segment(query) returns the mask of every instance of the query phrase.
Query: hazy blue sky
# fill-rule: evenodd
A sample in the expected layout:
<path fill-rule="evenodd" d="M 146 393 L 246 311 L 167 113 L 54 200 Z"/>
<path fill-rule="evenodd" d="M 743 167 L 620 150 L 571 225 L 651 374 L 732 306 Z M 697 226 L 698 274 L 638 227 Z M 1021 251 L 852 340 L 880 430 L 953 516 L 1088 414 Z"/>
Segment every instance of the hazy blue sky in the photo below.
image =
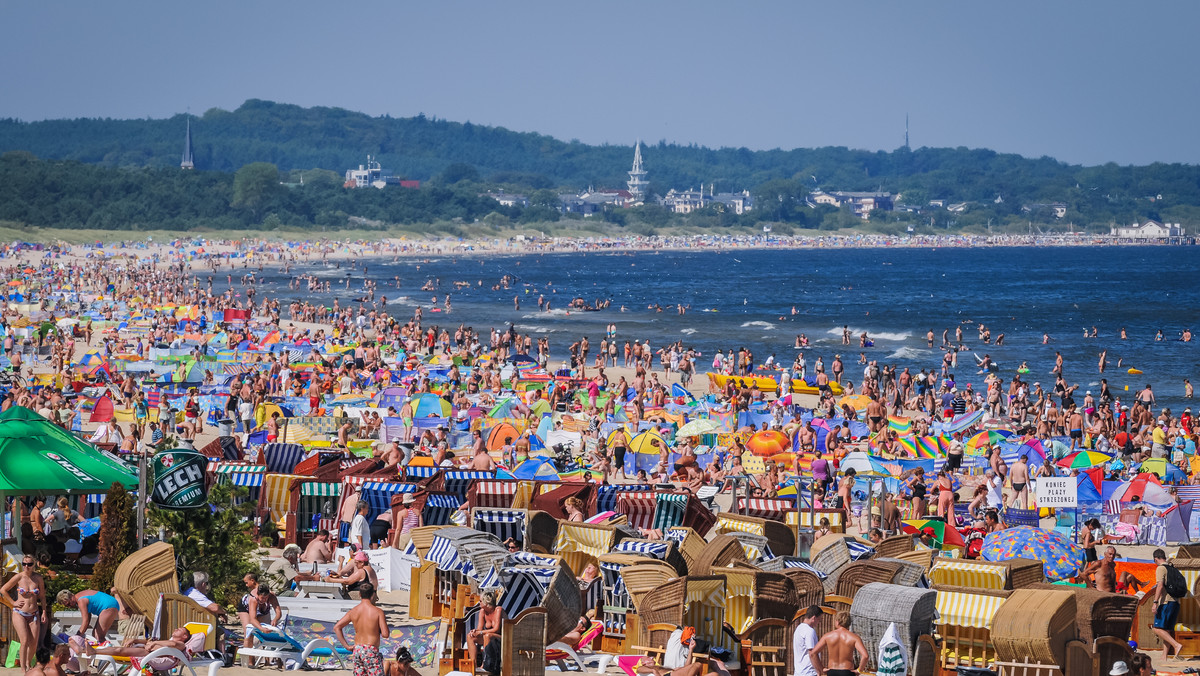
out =
<path fill-rule="evenodd" d="M 345 108 L 375 115 L 410 116 L 418 113 L 596 143 L 631 144 L 634 139 L 762 149 L 835 145 L 886 151 L 903 145 L 905 113 L 910 114 L 912 146 L 969 146 L 1084 163 L 1200 162 L 1200 55 L 1195 36 L 1200 24 L 1200 3 L 1190 0 L 1147 3 L 1109 0 L 1012 2 L 698 2 L 319 2 L 295 1 L 7 2 L 0 3 L 0 116 L 30 120 L 69 117 L 163 117 L 186 110 L 232 109 L 248 98 Z"/>

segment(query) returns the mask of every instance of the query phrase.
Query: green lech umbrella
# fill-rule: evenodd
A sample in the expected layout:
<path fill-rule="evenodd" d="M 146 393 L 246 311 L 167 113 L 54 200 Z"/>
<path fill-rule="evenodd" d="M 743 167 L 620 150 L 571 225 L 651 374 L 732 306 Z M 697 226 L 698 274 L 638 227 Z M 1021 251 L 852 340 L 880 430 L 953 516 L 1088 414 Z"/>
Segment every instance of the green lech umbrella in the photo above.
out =
<path fill-rule="evenodd" d="M 0 414 L 0 494 L 11 495 L 106 493 L 113 483 L 118 483 L 129 489 L 137 489 L 138 477 L 119 461 L 103 453 L 25 407 L 13 406 Z"/>

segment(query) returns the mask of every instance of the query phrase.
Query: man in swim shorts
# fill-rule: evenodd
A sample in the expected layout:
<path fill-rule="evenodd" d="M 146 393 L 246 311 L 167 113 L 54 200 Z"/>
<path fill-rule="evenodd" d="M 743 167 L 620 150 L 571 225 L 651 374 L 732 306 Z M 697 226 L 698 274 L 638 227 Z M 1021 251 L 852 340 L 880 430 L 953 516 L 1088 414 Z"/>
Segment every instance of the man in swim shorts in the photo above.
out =
<path fill-rule="evenodd" d="M 375 588 L 370 582 L 359 585 L 361 601 L 335 624 L 334 631 L 339 642 L 346 648 L 351 650 L 354 676 L 383 676 L 383 659 L 380 651 L 381 637 L 390 633 L 385 614 L 375 603 Z M 346 641 L 343 628 L 352 623 L 355 633 L 355 643 L 353 647 Z"/>
<path fill-rule="evenodd" d="M 869 663 L 869 655 L 861 638 L 850 630 L 850 616 L 848 611 L 839 611 L 835 618 L 835 629 L 822 636 L 810 653 L 810 658 L 818 674 L 829 676 L 854 676 Z M 823 649 L 828 649 L 828 669 L 823 665 L 819 655 Z"/>

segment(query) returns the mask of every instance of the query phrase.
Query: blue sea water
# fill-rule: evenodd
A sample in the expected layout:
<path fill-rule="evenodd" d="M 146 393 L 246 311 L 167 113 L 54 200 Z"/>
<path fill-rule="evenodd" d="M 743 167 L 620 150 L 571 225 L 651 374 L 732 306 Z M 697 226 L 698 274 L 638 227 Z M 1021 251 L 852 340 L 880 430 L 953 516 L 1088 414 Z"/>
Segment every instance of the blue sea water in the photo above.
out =
<path fill-rule="evenodd" d="M 710 366 L 713 351 L 749 347 L 759 364 L 769 355 L 786 364 L 795 357 L 795 336 L 806 333 L 813 345 L 805 351 L 809 366 L 821 355 L 827 364 L 840 353 L 854 381 L 858 354 L 914 370 L 941 365 L 941 331 L 962 325 L 968 352 L 990 355 L 1008 379 L 1023 360 L 1029 363 L 1028 379 L 1051 388 L 1055 350 L 1064 354 L 1067 381 L 1098 393 L 1099 378 L 1107 377 L 1113 392 L 1125 400 L 1149 382 L 1161 403 L 1177 413 L 1183 409 L 1183 380 L 1200 374 L 1200 337 L 1187 344 L 1177 340 L 1184 329 L 1200 330 L 1200 275 L 1195 264 L 1197 249 L 1190 247 L 1060 247 L 1052 248 L 764 250 L 449 256 L 368 262 L 367 276 L 379 282 L 379 296 L 406 297 L 403 315 L 451 292 L 451 314 L 426 314 L 426 321 L 454 327 L 462 323 L 482 330 L 514 324 L 518 332 L 550 337 L 553 360 L 566 359 L 568 344 L 585 335 L 597 346 L 609 323 L 616 323 L 618 340 L 649 340 L 654 349 L 679 339 L 701 351 L 701 372 Z M 290 293 L 291 297 L 346 302 L 362 295 L 353 280 L 350 289 L 336 288 L 329 294 Z M 612 300 L 609 310 L 567 313 L 566 304 L 574 298 Z M 962 354 L 956 374 L 958 382 L 983 383 L 970 355 Z M 1005 333 L 1005 346 L 982 345 L 975 326 L 979 321 L 990 327 L 993 339 Z M 307 270 L 340 283 L 348 271 L 315 265 Z M 1103 377 L 1097 370 L 1098 352 L 1108 349 L 1109 367 Z M 505 273 L 518 279 L 508 290 L 491 289 Z M 839 342 L 843 324 L 854 332 L 853 344 L 847 348 Z M 860 351 L 857 336 L 865 329 L 876 344 Z M 538 295 L 551 299 L 551 312 L 538 312 Z M 419 291 L 428 280 L 440 280 L 437 292 Z M 927 349 L 925 335 L 931 328 L 936 335 L 935 349 Z M 272 289 L 287 298 L 286 285 L 280 280 Z M 455 291 L 453 281 L 471 282 L 471 287 Z M 690 306 L 683 316 L 667 306 Z M 1099 338 L 1083 338 L 1094 325 Z M 1145 374 L 1128 376 L 1130 366 Z M 1118 339 L 1123 326 L 1130 337 Z M 1162 329 L 1164 341 L 1153 340 Z M 1052 338 L 1043 346 L 1043 332 Z"/>

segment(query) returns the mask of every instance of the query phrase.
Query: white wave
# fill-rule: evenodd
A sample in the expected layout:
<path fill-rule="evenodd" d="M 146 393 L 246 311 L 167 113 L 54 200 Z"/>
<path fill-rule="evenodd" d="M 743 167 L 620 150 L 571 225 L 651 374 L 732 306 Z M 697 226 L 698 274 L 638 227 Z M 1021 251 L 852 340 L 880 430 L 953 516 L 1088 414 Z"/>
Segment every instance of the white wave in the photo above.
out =
<path fill-rule="evenodd" d="M 755 327 L 764 329 L 765 330 L 773 330 L 776 328 L 773 323 L 764 321 L 749 321 L 741 324 L 741 328 L 751 328 Z"/>
<path fill-rule="evenodd" d="M 691 335 L 696 333 L 698 329 L 690 328 L 686 328 L 679 331 L 682 333 L 686 335 Z"/>
<path fill-rule="evenodd" d="M 926 358 L 932 354 L 930 350 L 923 350 L 907 347 L 902 347 L 887 356 L 887 359 L 898 360 L 918 360 Z"/>
<path fill-rule="evenodd" d="M 530 332 L 540 334 L 551 333 L 559 330 L 548 327 L 525 324 L 517 324 L 513 327 L 519 331 Z"/>
<path fill-rule="evenodd" d="M 544 318 L 547 316 L 567 316 L 570 312 L 565 309 L 554 308 L 548 311 L 520 315 L 522 319 L 537 319 Z"/>
<path fill-rule="evenodd" d="M 868 339 L 873 340 L 902 341 L 908 339 L 913 335 L 909 332 L 876 332 L 869 330 L 865 330 L 868 336 Z M 861 328 L 850 327 L 849 331 L 852 337 L 857 338 L 865 331 Z M 835 328 L 827 331 L 828 334 L 840 337 L 844 330 L 840 328 Z"/>

